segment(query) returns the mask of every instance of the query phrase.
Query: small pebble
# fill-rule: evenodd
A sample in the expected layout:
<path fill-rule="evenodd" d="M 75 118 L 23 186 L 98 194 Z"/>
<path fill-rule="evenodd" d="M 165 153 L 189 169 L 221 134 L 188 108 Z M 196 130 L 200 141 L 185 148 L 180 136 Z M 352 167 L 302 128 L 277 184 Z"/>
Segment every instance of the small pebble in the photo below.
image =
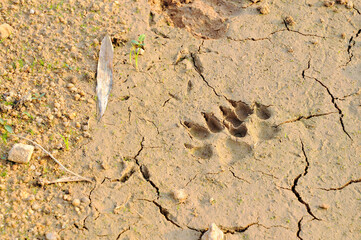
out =
<path fill-rule="evenodd" d="M 78 122 L 76 122 L 75 125 L 75 127 L 79 129 L 80 127 L 81 129 L 81 124 Z"/>
<path fill-rule="evenodd" d="M 76 117 L 76 113 L 70 113 L 69 115 L 68 113 L 68 117 L 71 121 L 72 120 Z"/>
<path fill-rule="evenodd" d="M 318 207 L 325 210 L 327 210 L 330 206 L 327 204 L 322 204 Z"/>
<path fill-rule="evenodd" d="M 324 4 L 325 7 L 330 7 L 334 6 L 334 3 L 336 2 L 332 1 L 325 1 Z"/>
<path fill-rule="evenodd" d="M 75 199 L 72 201 L 72 205 L 76 207 L 80 206 L 80 200 L 79 199 Z"/>
<path fill-rule="evenodd" d="M 33 203 L 31 206 L 31 209 L 35 211 L 38 211 L 39 210 L 41 206 L 37 203 Z"/>
<path fill-rule="evenodd" d="M 341 33 L 341 38 L 344 39 L 346 38 L 346 33 Z"/>
<path fill-rule="evenodd" d="M 89 129 L 89 125 L 83 125 L 82 128 L 83 131 L 88 131 Z"/>
<path fill-rule="evenodd" d="M 65 86 L 69 89 L 70 89 L 76 86 L 73 85 L 75 84 L 69 83 Z"/>
<path fill-rule="evenodd" d="M 296 23 L 293 18 L 292 16 L 288 16 L 283 20 L 285 21 L 287 25 L 292 26 L 294 26 Z"/>
<path fill-rule="evenodd" d="M 174 190 L 172 193 L 174 199 L 181 203 L 186 201 L 186 200 L 188 197 L 188 195 L 184 189 L 177 189 L 179 190 Z"/>
<path fill-rule="evenodd" d="M 1 24 L 0 27 L 0 39 L 4 39 L 8 37 L 12 34 L 13 30 L 13 29 L 9 24 L 3 23 L 5 24 Z"/>
<path fill-rule="evenodd" d="M 83 135 L 85 138 L 90 138 L 91 137 L 90 133 L 86 132 L 84 132 Z"/>
<path fill-rule="evenodd" d="M 67 201 L 71 201 L 71 196 L 69 194 L 65 194 L 63 197 L 63 200 Z"/>
<path fill-rule="evenodd" d="M 77 92 L 77 88 L 76 87 L 72 87 L 68 89 L 72 92 Z"/>
<path fill-rule="evenodd" d="M 209 228 L 208 231 L 204 233 L 201 239 L 202 240 L 223 240 L 224 238 L 224 233 L 219 229 L 215 223 L 212 223 Z"/>
<path fill-rule="evenodd" d="M 86 205 L 89 205 L 90 203 L 90 201 L 88 197 L 83 197 L 79 200 L 82 200 L 80 201 Z"/>
<path fill-rule="evenodd" d="M 45 234 L 45 239 L 48 240 L 58 240 L 59 238 L 58 234 L 55 232 L 50 232 Z"/>
<path fill-rule="evenodd" d="M 258 7 L 258 10 L 261 14 L 266 15 L 270 13 L 270 9 L 268 5 L 269 4 L 265 4 L 265 5 Z"/>
<path fill-rule="evenodd" d="M 35 14 L 35 10 L 34 9 L 30 9 L 29 12 L 31 14 Z"/>
<path fill-rule="evenodd" d="M 18 143 L 19 144 L 14 144 L 14 145 L 10 151 L 9 153 L 8 160 L 18 163 L 27 163 L 30 161 L 32 154 L 34 150 L 34 147 L 35 146 Z"/>
<path fill-rule="evenodd" d="M 140 48 L 138 48 L 138 53 L 139 51 L 138 55 L 143 55 L 145 51 L 144 49 Z"/>
<path fill-rule="evenodd" d="M 346 4 L 346 8 L 351 9 L 355 6 L 354 5 L 352 1 L 350 1 Z"/>
<path fill-rule="evenodd" d="M 74 96 L 74 100 L 78 101 L 79 99 L 80 101 L 81 96 L 78 94 L 77 94 Z"/>
<path fill-rule="evenodd" d="M 336 3 L 343 5 L 346 5 L 348 1 L 349 0 L 336 0 Z"/>

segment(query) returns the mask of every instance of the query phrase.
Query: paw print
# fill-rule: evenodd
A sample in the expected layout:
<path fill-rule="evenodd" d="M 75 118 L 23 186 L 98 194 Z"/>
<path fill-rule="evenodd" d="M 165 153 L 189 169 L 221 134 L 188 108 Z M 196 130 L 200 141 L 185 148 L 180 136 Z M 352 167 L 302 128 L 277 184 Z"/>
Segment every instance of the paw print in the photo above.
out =
<path fill-rule="evenodd" d="M 184 121 L 183 125 L 195 143 L 195 145 L 186 142 L 185 146 L 193 156 L 203 159 L 210 159 L 214 153 L 214 147 L 221 161 L 228 163 L 244 158 L 252 152 L 252 146 L 245 140 L 249 134 L 252 142 L 256 143 L 274 138 L 278 131 L 277 127 L 272 125 L 268 120 L 272 117 L 272 113 L 268 106 L 255 102 L 251 106 L 242 101 L 227 100 L 231 106 L 219 106 L 221 117 L 217 117 L 215 113 L 211 112 L 201 112 L 206 126 L 190 121 Z"/>

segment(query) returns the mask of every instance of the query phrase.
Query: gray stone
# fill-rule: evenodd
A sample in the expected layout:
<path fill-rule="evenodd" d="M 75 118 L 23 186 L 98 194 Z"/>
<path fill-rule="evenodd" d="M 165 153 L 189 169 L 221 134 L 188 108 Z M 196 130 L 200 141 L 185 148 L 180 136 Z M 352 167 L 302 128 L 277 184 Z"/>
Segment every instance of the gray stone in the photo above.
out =
<path fill-rule="evenodd" d="M 29 162 L 33 152 L 35 146 L 18 143 L 19 144 L 14 144 L 14 145 L 10 151 L 9 153 L 8 160 L 11 161 L 18 163 L 27 163 Z"/>

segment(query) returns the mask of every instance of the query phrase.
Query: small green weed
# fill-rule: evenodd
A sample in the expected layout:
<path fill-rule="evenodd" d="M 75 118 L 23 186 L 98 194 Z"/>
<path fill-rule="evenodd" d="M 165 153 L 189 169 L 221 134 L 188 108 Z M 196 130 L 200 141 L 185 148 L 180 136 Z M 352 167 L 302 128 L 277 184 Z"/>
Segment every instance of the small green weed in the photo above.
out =
<path fill-rule="evenodd" d="M 4 143 L 8 143 L 7 142 L 8 135 L 13 133 L 13 130 L 11 126 L 7 124 L 6 125 L 6 120 L 4 120 L 0 118 L 0 124 L 5 130 L 4 134 L 3 132 L 1 136 L 1 137 Z"/>
<path fill-rule="evenodd" d="M 69 137 L 66 137 L 62 135 L 59 133 L 58 133 L 61 137 L 63 140 L 65 145 L 65 149 L 68 150 L 69 150 Z"/>
<path fill-rule="evenodd" d="M 138 70 L 138 57 L 141 50 L 144 50 L 145 45 L 144 41 L 146 36 L 144 35 L 146 34 L 142 34 L 138 37 L 138 41 L 136 40 L 131 40 L 132 48 L 130 52 L 130 64 L 132 61 L 132 52 L 135 56 L 135 64 L 137 72 Z"/>

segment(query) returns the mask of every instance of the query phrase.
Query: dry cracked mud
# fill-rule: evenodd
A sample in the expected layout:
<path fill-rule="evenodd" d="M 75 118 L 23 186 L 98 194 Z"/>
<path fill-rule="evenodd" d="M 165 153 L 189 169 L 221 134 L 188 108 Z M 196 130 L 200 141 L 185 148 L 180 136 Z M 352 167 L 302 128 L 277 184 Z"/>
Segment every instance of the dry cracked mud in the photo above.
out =
<path fill-rule="evenodd" d="M 227 239 L 361 239 L 361 162 L 361 4 L 357 1 L 343 4 L 312 0 L 300 1 L 148 0 L 102 1 L 79 0 L 47 1 L 4 0 L 0 4 L 0 24 L 7 23 L 14 29 L 12 35 L 0 41 L 0 115 L 16 133 L 36 141 L 51 152 L 70 169 L 92 179 L 93 183 L 77 182 L 38 186 L 39 178 L 56 179 L 65 173 L 43 153 L 36 150 L 29 165 L 16 165 L 7 160 L 7 154 L 13 144 L 22 140 L 6 136 L 6 130 L 0 125 L 4 141 L 0 146 L 0 239 L 200 239 L 213 221 L 222 231 Z M 107 32 L 111 37 L 114 47 L 113 85 L 107 109 L 101 121 L 96 120 L 95 78 L 100 42 Z M 145 34 L 145 53 L 138 58 L 139 72 L 129 60 L 131 41 L 141 34 Z M 173 192 L 182 189 L 186 194 L 185 200 L 175 200 Z"/>

